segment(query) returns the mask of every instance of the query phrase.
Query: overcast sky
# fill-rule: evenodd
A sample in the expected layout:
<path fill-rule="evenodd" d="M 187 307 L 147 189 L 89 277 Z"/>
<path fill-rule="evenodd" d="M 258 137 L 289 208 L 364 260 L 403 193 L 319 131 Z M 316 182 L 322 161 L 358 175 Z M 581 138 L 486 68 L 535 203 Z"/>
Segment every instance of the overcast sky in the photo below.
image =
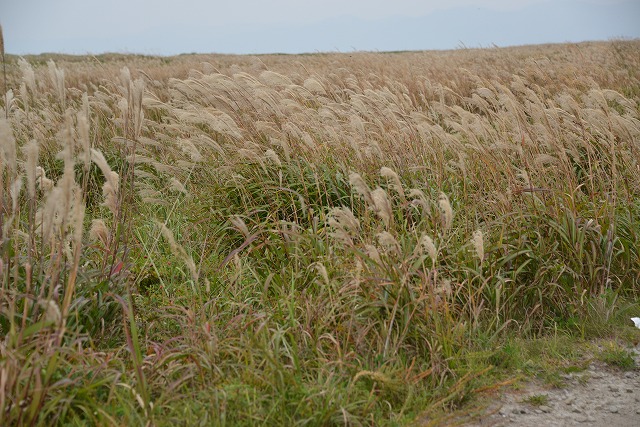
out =
<path fill-rule="evenodd" d="M 627 38 L 640 38 L 640 0 L 344 0 L 57 0 L 0 0 L 0 22 L 3 27 L 6 52 L 16 54 L 51 52 L 82 54 L 90 53 L 117 52 L 168 55 L 196 52 L 207 53 L 293 53 L 327 51 L 452 49 L 462 47 L 482 47 Z"/>

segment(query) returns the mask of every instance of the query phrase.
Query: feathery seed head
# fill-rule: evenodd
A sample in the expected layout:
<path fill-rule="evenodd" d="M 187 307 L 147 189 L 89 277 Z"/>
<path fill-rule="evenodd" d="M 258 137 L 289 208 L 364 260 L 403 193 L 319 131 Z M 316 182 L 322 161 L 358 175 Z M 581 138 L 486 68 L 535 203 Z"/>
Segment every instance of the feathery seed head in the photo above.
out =
<path fill-rule="evenodd" d="M 35 73 L 31 65 L 27 61 L 22 58 L 19 58 L 18 63 L 20 69 L 22 74 L 22 79 L 28 89 L 31 91 L 32 95 L 35 95 L 36 89 Z"/>
<path fill-rule="evenodd" d="M 271 149 L 267 149 L 264 154 L 266 159 L 268 159 L 279 167 L 283 165 L 282 164 L 279 157 L 275 151 Z"/>
<path fill-rule="evenodd" d="M 7 90 L 4 96 L 4 109 L 2 110 L 3 116 L 8 117 L 9 113 L 13 110 L 14 104 L 14 94 L 12 89 L 8 89 L 10 90 Z"/>
<path fill-rule="evenodd" d="M 64 192 L 62 188 L 58 186 L 54 186 L 48 193 L 43 207 L 37 214 L 37 221 L 39 224 L 39 232 L 43 237 L 43 242 L 45 245 L 49 244 L 53 244 L 55 238 L 57 234 L 57 229 L 61 224 L 66 215 L 65 208 Z"/>
<path fill-rule="evenodd" d="M 482 230 L 478 229 L 473 234 L 472 242 L 476 253 L 481 263 L 483 262 L 484 258 L 484 242 Z"/>
<path fill-rule="evenodd" d="M 111 211 L 114 216 L 116 216 L 118 211 L 118 200 L 119 180 L 119 176 L 115 171 L 111 171 L 105 182 L 102 187 L 104 200 L 103 204 Z"/>
<path fill-rule="evenodd" d="M 441 192 L 438 199 L 438 203 L 441 211 L 441 217 L 443 229 L 447 230 L 451 227 L 453 218 L 453 210 L 450 203 L 447 195 Z"/>
<path fill-rule="evenodd" d="M 91 227 L 89 233 L 90 239 L 95 242 L 96 241 L 100 242 L 106 249 L 108 247 L 110 231 L 108 227 L 102 219 L 93 219 Z"/>
<path fill-rule="evenodd" d="M 373 201 L 370 190 L 368 186 L 364 180 L 359 174 L 354 172 L 349 174 L 349 182 L 350 184 L 360 196 L 364 199 L 366 204 L 370 207 L 375 207 L 375 203 Z"/>
<path fill-rule="evenodd" d="M 330 283 L 328 273 L 326 268 L 322 263 L 318 262 L 317 262 L 313 264 L 313 265 L 317 271 L 321 276 L 324 282 L 328 287 Z"/>
<path fill-rule="evenodd" d="M 534 159 L 535 165 L 544 166 L 551 164 L 555 164 L 559 163 L 559 159 L 551 155 L 544 153 L 542 153 L 537 155 Z"/>
<path fill-rule="evenodd" d="M 84 113 L 77 113 L 77 130 L 81 149 L 80 158 L 84 166 L 85 170 L 89 169 L 91 158 L 91 152 L 89 130 L 89 125 L 87 117 Z"/>
<path fill-rule="evenodd" d="M 421 190 L 417 189 L 411 189 L 408 194 L 407 197 L 413 200 L 409 203 L 414 206 L 420 206 L 423 210 L 423 215 L 427 215 L 426 214 L 429 208 L 429 202 L 425 194 Z"/>
<path fill-rule="evenodd" d="M 360 225 L 359 221 L 348 207 L 338 207 L 330 210 L 328 214 L 328 221 L 330 226 L 337 228 L 342 228 L 350 232 L 357 233 L 360 229 Z"/>
<path fill-rule="evenodd" d="M 33 198 L 35 195 L 37 172 L 37 165 L 39 154 L 39 148 L 38 143 L 34 140 L 32 140 L 23 147 L 23 151 L 25 152 L 26 160 L 25 165 L 25 169 L 27 181 L 27 188 L 29 197 Z"/>
<path fill-rule="evenodd" d="M 179 180 L 174 177 L 170 177 L 170 188 L 174 191 L 179 192 L 183 194 L 188 194 L 186 187 Z"/>
<path fill-rule="evenodd" d="M 437 259 L 437 249 L 431 237 L 425 234 L 421 237 L 420 242 L 420 246 L 425 250 L 427 254 L 431 259 L 434 266 Z"/>
<path fill-rule="evenodd" d="M 178 142 L 180 142 L 180 147 L 183 153 L 187 154 L 193 162 L 199 162 L 202 160 L 202 156 L 199 150 L 191 140 L 187 139 L 182 139 Z"/>
<path fill-rule="evenodd" d="M 23 186 L 23 181 L 22 177 L 18 177 L 10 186 L 10 194 L 12 201 L 12 211 L 15 215 L 16 211 L 17 213 L 19 197 Z"/>
<path fill-rule="evenodd" d="M 16 150 L 16 144 L 12 129 L 8 121 L 4 118 L 0 118 L 0 160 L 3 168 L 6 165 L 10 171 L 15 172 L 17 167 Z"/>
<path fill-rule="evenodd" d="M 110 184 L 113 188 L 117 190 L 119 186 L 119 178 L 118 174 L 112 171 L 102 152 L 95 149 L 91 149 L 91 159 L 99 168 L 103 174 L 105 178 Z"/>
<path fill-rule="evenodd" d="M 290 154 L 291 152 L 291 149 L 286 139 L 279 139 L 271 136 L 270 141 L 271 145 L 278 146 L 282 148 L 286 162 L 291 160 Z"/>
<path fill-rule="evenodd" d="M 123 87 L 128 91 L 131 83 L 131 74 L 129 69 L 125 65 L 120 71 L 120 81 Z"/>
<path fill-rule="evenodd" d="M 183 247 L 177 243 L 171 231 L 164 223 L 157 221 L 156 224 L 160 228 L 162 236 L 166 239 L 171 251 L 175 256 L 183 261 L 187 267 L 194 282 L 197 283 L 199 276 L 196 266 L 193 260 L 187 253 Z"/>
<path fill-rule="evenodd" d="M 79 248 L 82 244 L 82 239 L 84 228 L 84 220 L 86 208 L 83 198 L 82 190 L 76 185 L 73 192 L 72 201 L 72 208 L 70 212 L 70 222 L 73 231 L 72 240 L 75 247 Z"/>
<path fill-rule="evenodd" d="M 39 304 L 45 308 L 44 317 L 45 322 L 51 322 L 57 325 L 61 321 L 62 315 L 60 310 L 56 302 L 52 298 L 46 302 L 42 301 Z"/>
<path fill-rule="evenodd" d="M 380 172 L 381 176 L 388 179 L 393 183 L 390 186 L 394 188 L 398 193 L 400 197 L 404 202 L 405 198 L 405 195 L 403 187 L 399 177 L 396 172 L 391 169 L 387 167 L 381 167 Z"/>
<path fill-rule="evenodd" d="M 85 91 L 82 96 L 82 112 L 84 116 L 88 123 L 90 117 L 90 113 L 89 100 L 87 92 Z"/>
<path fill-rule="evenodd" d="M 442 284 L 441 284 L 436 287 L 436 293 L 440 294 L 444 294 L 446 297 L 450 297 L 452 295 L 453 289 L 452 290 L 451 280 L 447 279 L 445 279 Z"/>
<path fill-rule="evenodd" d="M 266 70 L 262 72 L 259 77 L 260 81 L 268 86 L 287 86 L 292 84 L 292 81 L 287 77 L 281 74 L 271 71 Z"/>
<path fill-rule="evenodd" d="M 396 254 L 400 254 L 401 250 L 400 245 L 394 236 L 390 232 L 384 231 L 376 235 L 380 244 L 385 248 L 387 252 Z"/>
<path fill-rule="evenodd" d="M 50 179 L 46 177 L 45 171 L 41 166 L 36 166 L 36 182 L 45 193 L 47 193 L 52 190 L 54 186 L 54 182 Z"/>
<path fill-rule="evenodd" d="M 371 197 L 373 201 L 376 214 L 382 219 L 386 227 L 389 228 L 393 215 L 391 203 L 385 190 L 379 187 L 371 192 Z"/>
<path fill-rule="evenodd" d="M 357 237 L 360 228 L 360 224 L 348 207 L 342 207 L 338 208 L 334 208 L 330 210 L 327 216 L 327 223 L 333 230 L 330 234 L 330 236 L 343 243 L 349 245 L 353 244 L 353 237 Z"/>
<path fill-rule="evenodd" d="M 48 67 L 49 76 L 53 86 L 62 105 L 64 108 L 65 102 L 65 74 L 64 70 L 58 68 L 53 60 L 49 60 L 47 63 Z"/>
<path fill-rule="evenodd" d="M 365 252 L 368 257 L 373 260 L 376 264 L 381 265 L 382 265 L 382 263 L 380 255 L 378 250 L 374 245 L 370 245 L 368 244 L 366 245 L 365 246 Z"/>
<path fill-rule="evenodd" d="M 23 100 L 23 104 L 25 113 L 29 114 L 29 103 L 27 102 L 28 98 L 28 93 L 26 85 L 23 81 L 20 85 L 19 91 L 21 100 Z"/>
<path fill-rule="evenodd" d="M 308 91 L 313 93 L 316 94 L 322 94 L 322 95 L 326 94 L 326 92 L 324 88 L 320 82 L 313 78 L 309 78 L 304 81 L 303 85 Z"/>
<path fill-rule="evenodd" d="M 230 221 L 235 228 L 243 234 L 245 238 L 249 238 L 250 236 L 251 235 L 247 226 L 243 219 L 240 216 L 234 215 L 230 217 Z"/>
<path fill-rule="evenodd" d="M 119 179 L 118 173 L 112 171 L 103 154 L 99 150 L 91 149 L 91 159 L 100 169 L 105 177 L 106 180 L 102 187 L 104 200 L 103 205 L 107 206 L 114 216 L 118 213 L 118 201 Z"/>

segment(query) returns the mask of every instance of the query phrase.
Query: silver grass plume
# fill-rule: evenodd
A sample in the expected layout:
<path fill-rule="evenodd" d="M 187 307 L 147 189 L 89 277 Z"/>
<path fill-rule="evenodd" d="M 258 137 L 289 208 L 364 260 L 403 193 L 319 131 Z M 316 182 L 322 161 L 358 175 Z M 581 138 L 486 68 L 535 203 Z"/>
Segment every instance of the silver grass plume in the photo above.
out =
<path fill-rule="evenodd" d="M 84 220 L 86 209 L 81 189 L 76 184 L 74 187 L 71 212 L 71 225 L 73 229 L 72 241 L 77 250 L 81 247 L 84 228 Z"/>
<path fill-rule="evenodd" d="M 481 264 L 484 260 L 485 255 L 484 250 L 484 240 L 482 231 L 478 228 L 473 234 L 472 242 L 477 256 Z"/>
<path fill-rule="evenodd" d="M 89 170 L 91 158 L 91 151 L 89 131 L 89 125 L 88 118 L 85 114 L 85 112 L 81 112 L 83 113 L 78 113 L 76 117 L 78 138 L 80 143 L 81 152 L 79 157 L 83 164 L 85 171 Z"/>
<path fill-rule="evenodd" d="M 119 175 L 112 170 L 101 151 L 95 149 L 91 149 L 91 159 L 101 170 L 105 178 L 105 182 L 103 186 L 104 205 L 108 207 L 112 214 L 116 215 L 117 211 L 118 199 L 117 197 L 119 189 Z"/>
<path fill-rule="evenodd" d="M 184 185 L 184 184 L 174 177 L 170 177 L 170 189 L 177 192 L 187 195 L 189 193 Z"/>
<path fill-rule="evenodd" d="M 433 267 L 435 267 L 438 252 L 436 247 L 431 237 L 425 234 L 421 237 L 420 241 L 420 245 L 423 250 L 426 251 L 427 255 L 431 258 Z"/>
<path fill-rule="evenodd" d="M 269 149 L 265 151 L 264 156 L 279 167 L 283 166 L 279 157 L 275 151 L 271 149 Z"/>
<path fill-rule="evenodd" d="M 29 106 L 29 102 L 27 102 L 28 98 L 28 93 L 26 84 L 24 82 L 20 84 L 19 93 L 20 91 L 20 97 L 23 102 L 24 110 L 25 113 L 28 117 L 30 111 Z"/>
<path fill-rule="evenodd" d="M 56 236 L 55 231 L 56 227 L 61 224 L 63 214 L 61 212 L 63 197 L 63 190 L 58 186 L 54 186 L 47 194 L 43 208 L 37 212 L 37 221 L 39 224 L 39 233 L 43 236 L 43 245 L 52 244 Z"/>
<path fill-rule="evenodd" d="M 449 199 L 446 194 L 440 193 L 438 200 L 438 204 L 440 208 L 441 212 L 441 217 L 443 229 L 446 231 L 451 227 L 453 219 L 453 210 L 449 201 Z"/>
<path fill-rule="evenodd" d="M 46 301 L 39 301 L 39 303 L 44 309 L 44 318 L 45 322 L 50 322 L 54 324 L 58 324 L 62 319 L 62 315 L 60 309 L 57 304 L 53 299 Z"/>
<path fill-rule="evenodd" d="M 16 144 L 12 129 L 8 121 L 4 118 L 0 118 L 0 159 L 2 162 L 2 167 L 8 167 L 8 170 L 15 173 L 17 167 L 16 152 Z"/>
<path fill-rule="evenodd" d="M 396 172 L 391 169 L 387 167 L 382 167 L 380 170 L 380 175 L 390 180 L 391 182 L 390 187 L 394 189 L 398 194 L 403 202 L 406 200 L 404 190 L 401 182 Z"/>
<path fill-rule="evenodd" d="M 323 95 L 327 93 L 321 83 L 317 80 L 313 78 L 309 78 L 304 81 L 303 86 L 310 92 L 316 94 L 321 94 Z"/>
<path fill-rule="evenodd" d="M 21 176 L 20 176 L 11 184 L 10 189 L 10 194 L 12 201 L 12 211 L 14 215 L 17 212 L 18 206 L 19 197 L 22 190 L 23 184 L 23 180 Z"/>
<path fill-rule="evenodd" d="M 37 165 L 39 154 L 39 147 L 38 143 L 34 140 L 32 140 L 23 147 L 26 159 L 25 166 L 25 172 L 27 180 L 27 188 L 28 194 L 30 198 L 34 198 L 36 189 L 37 169 Z"/>
<path fill-rule="evenodd" d="M 349 183 L 355 190 L 364 200 L 366 204 L 370 207 L 375 207 L 375 203 L 373 201 L 370 190 L 368 186 L 361 176 L 357 173 L 351 173 L 349 176 Z"/>
<path fill-rule="evenodd" d="M 425 212 L 429 207 L 429 203 L 427 198 L 422 190 L 418 189 L 410 189 L 409 194 L 408 192 L 408 197 L 412 199 L 411 202 L 412 205 L 422 207 Z"/>
<path fill-rule="evenodd" d="M 391 203 L 385 190 L 379 187 L 371 192 L 371 197 L 373 201 L 375 209 L 376 214 L 381 218 L 384 224 L 387 229 L 389 228 L 393 217 Z"/>
<path fill-rule="evenodd" d="M 246 224 L 243 219 L 239 216 L 238 215 L 234 215 L 230 217 L 230 221 L 233 226 L 239 231 L 242 233 L 245 238 L 249 238 L 251 234 Z"/>
<path fill-rule="evenodd" d="M 5 53 L 4 40 L 2 27 L 0 24 L 0 52 L 3 68 L 3 96 L 7 91 L 7 77 L 6 68 Z M 8 104 L 7 99 L 5 94 L 5 118 L 8 118 Z"/>
<path fill-rule="evenodd" d="M 330 284 L 328 273 L 326 268 L 321 262 L 317 262 L 313 264 L 313 265 L 317 271 L 323 279 L 325 285 L 329 286 Z"/>
<path fill-rule="evenodd" d="M 287 77 L 281 74 L 271 71 L 266 71 L 262 72 L 259 76 L 261 82 L 268 86 L 287 86 L 292 84 L 292 81 Z"/>
<path fill-rule="evenodd" d="M 47 193 L 53 189 L 55 183 L 51 179 L 47 178 L 45 170 L 41 166 L 36 166 L 36 181 L 40 188 L 43 192 Z"/>
<path fill-rule="evenodd" d="M 105 248 L 109 248 L 109 239 L 110 231 L 108 227 L 102 219 L 93 219 L 89 233 L 90 239 L 95 242 L 100 242 Z"/>
<path fill-rule="evenodd" d="M 53 60 L 49 60 L 47 63 L 48 66 L 49 76 L 62 106 L 62 108 L 65 108 L 65 74 L 64 70 L 58 68 Z"/>
<path fill-rule="evenodd" d="M 366 245 L 365 246 L 365 252 L 369 258 L 373 260 L 376 264 L 381 265 L 382 265 L 382 263 L 380 255 L 378 250 L 374 245 L 370 245 L 368 244 Z"/>
<path fill-rule="evenodd" d="M 353 238 L 357 236 L 360 230 L 360 225 L 359 221 L 348 207 L 338 207 L 330 210 L 327 217 L 327 223 L 333 230 L 330 234 L 330 236 L 346 244 L 353 244 Z"/>
<path fill-rule="evenodd" d="M 27 61 L 22 58 L 19 58 L 18 65 L 21 71 L 22 75 L 22 79 L 26 86 L 31 92 L 34 96 L 36 92 L 36 86 L 35 73 L 32 66 Z"/>
<path fill-rule="evenodd" d="M 401 253 L 401 247 L 399 243 L 393 235 L 386 231 L 384 231 L 376 235 L 380 244 L 383 246 L 388 253 L 399 254 Z"/>

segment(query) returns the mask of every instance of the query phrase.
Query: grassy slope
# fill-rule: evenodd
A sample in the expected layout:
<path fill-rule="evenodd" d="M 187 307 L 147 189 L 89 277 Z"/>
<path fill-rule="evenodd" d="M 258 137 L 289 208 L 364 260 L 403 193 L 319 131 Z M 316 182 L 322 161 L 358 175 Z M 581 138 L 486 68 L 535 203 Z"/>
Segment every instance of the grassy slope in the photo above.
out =
<path fill-rule="evenodd" d="M 640 247 L 640 145 L 640 44 L 634 41 L 442 52 L 325 54 L 300 56 L 60 57 L 27 57 L 30 65 L 8 58 L 8 85 L 14 92 L 0 134 L 4 156 L 0 198 L 3 202 L 2 289 L 0 295 L 1 360 L 0 424 L 233 425 L 360 424 L 395 425 L 439 417 L 522 375 L 546 375 L 552 383 L 558 371 L 583 367 L 593 338 L 617 343 L 639 340 L 627 317 L 639 315 Z M 32 189 L 36 165 L 25 144 L 37 141 L 38 163 L 57 187 Z M 88 145 L 103 153 L 108 165 L 85 162 Z M 624 350 L 614 343 L 603 359 L 624 360 Z M 26 177 L 23 193 L 12 184 Z M 115 181 L 105 181 L 111 169 L 118 174 Z"/>

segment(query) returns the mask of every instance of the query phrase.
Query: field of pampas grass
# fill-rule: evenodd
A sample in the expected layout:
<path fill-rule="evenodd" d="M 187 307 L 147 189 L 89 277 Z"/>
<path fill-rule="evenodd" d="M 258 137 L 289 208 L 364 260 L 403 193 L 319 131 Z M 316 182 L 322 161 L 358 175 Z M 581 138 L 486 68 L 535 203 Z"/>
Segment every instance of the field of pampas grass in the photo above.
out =
<path fill-rule="evenodd" d="M 129 55 L 4 57 L 6 90 L 0 105 L 0 334 L 0 425 L 404 425 L 430 422 L 523 375 L 533 376 L 566 366 L 567 353 L 544 354 L 545 343 L 564 337 L 575 343 L 606 337 L 640 339 L 627 318 L 640 315 L 640 41 L 610 42 L 431 52 L 240 56 L 199 54 L 160 58 Z"/>

